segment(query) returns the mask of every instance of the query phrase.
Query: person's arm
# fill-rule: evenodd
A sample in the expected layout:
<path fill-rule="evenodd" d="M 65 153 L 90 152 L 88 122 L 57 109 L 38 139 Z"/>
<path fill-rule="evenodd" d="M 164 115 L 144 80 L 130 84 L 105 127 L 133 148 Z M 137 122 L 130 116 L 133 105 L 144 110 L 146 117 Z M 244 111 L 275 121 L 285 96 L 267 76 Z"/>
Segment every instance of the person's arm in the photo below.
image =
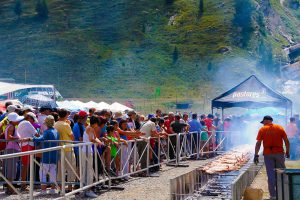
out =
<path fill-rule="evenodd" d="M 117 130 L 120 135 L 123 135 L 131 137 L 140 137 L 142 134 L 139 132 L 128 131 L 124 131 L 119 128 Z"/>
<path fill-rule="evenodd" d="M 74 135 L 70 126 L 70 125 L 67 126 L 68 132 L 69 137 L 70 135 L 71 141 L 74 141 L 75 137 L 74 139 Z"/>
<path fill-rule="evenodd" d="M 95 143 L 99 146 L 102 146 L 103 144 L 96 136 L 96 134 L 94 130 L 92 129 L 94 128 L 87 128 L 87 130 L 86 131 L 89 137 L 89 141 Z M 94 135 L 94 137 L 91 136 Z"/>
<path fill-rule="evenodd" d="M 40 142 L 44 141 L 47 134 L 45 131 L 44 134 L 39 136 L 33 136 L 32 141 L 35 142 Z"/>
<path fill-rule="evenodd" d="M 284 141 L 286 148 L 286 157 L 289 158 L 290 158 L 290 143 L 288 139 L 287 135 L 283 128 L 282 129 L 282 137 Z"/>
<path fill-rule="evenodd" d="M 259 153 L 262 141 L 257 141 L 255 147 L 255 155 L 259 155 L 257 154 Z"/>
<path fill-rule="evenodd" d="M 12 136 L 14 135 L 15 127 L 11 126 L 8 128 L 7 136 L 7 140 L 15 140 L 20 138 L 18 137 Z"/>

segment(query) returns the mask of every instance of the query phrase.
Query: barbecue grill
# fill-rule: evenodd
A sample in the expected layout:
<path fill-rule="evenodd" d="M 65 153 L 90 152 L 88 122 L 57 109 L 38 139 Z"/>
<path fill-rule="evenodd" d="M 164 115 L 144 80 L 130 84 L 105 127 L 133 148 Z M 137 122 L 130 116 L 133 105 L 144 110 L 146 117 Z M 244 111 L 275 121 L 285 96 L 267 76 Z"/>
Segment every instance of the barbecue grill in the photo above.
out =
<path fill-rule="evenodd" d="M 211 170 L 209 166 L 212 165 L 212 167 L 216 166 L 218 170 L 218 166 L 211 162 L 206 165 L 173 180 L 171 180 L 171 185 L 172 199 L 179 200 L 196 200 L 200 199 L 209 200 L 225 200 L 229 199 L 236 200 L 240 200 L 246 187 L 250 185 L 261 168 L 263 164 L 262 158 L 259 165 L 255 165 L 251 159 L 250 159 L 239 169 L 234 171 L 230 171 L 226 170 L 222 171 L 218 171 Z M 218 161 L 222 158 L 224 160 L 225 156 L 238 151 L 232 150 L 220 156 L 215 158 L 212 162 L 217 161 L 214 163 L 218 164 Z M 254 155 L 247 153 L 248 158 L 250 158 Z"/>

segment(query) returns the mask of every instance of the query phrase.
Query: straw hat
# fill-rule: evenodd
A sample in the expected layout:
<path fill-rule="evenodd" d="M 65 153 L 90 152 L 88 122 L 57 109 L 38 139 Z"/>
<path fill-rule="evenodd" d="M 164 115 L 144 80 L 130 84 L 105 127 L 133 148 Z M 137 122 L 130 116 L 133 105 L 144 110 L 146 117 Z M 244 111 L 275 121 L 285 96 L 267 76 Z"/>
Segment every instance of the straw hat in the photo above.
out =
<path fill-rule="evenodd" d="M 45 119 L 44 124 L 48 127 L 53 127 L 55 122 L 55 120 L 53 116 L 52 115 L 48 115 Z"/>

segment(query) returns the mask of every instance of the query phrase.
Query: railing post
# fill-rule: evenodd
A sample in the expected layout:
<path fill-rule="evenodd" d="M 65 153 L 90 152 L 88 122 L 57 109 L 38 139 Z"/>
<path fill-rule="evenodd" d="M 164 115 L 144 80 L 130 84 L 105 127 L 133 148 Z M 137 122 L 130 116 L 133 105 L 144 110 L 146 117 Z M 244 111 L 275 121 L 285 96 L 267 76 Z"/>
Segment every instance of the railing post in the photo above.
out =
<path fill-rule="evenodd" d="M 166 158 L 167 156 L 167 162 L 170 162 L 168 160 L 170 160 L 170 143 L 169 145 L 170 141 L 170 136 L 168 133 L 167 144 L 167 154 Z"/>
<path fill-rule="evenodd" d="M 200 146 L 201 132 L 199 133 L 198 131 L 197 136 L 197 146 L 196 144 L 197 148 L 196 146 L 197 155 L 197 159 L 200 159 Z"/>
<path fill-rule="evenodd" d="M 84 178 L 83 173 L 82 166 L 82 162 L 86 162 L 86 160 L 83 161 L 82 159 L 83 159 L 82 153 L 82 149 L 81 148 L 83 147 L 78 147 L 79 149 L 79 172 L 80 184 L 80 188 L 84 187 L 83 186 L 83 176 Z M 87 170 L 91 170 L 87 168 L 87 164 L 85 168 Z"/>
<path fill-rule="evenodd" d="M 147 147 L 146 145 L 147 151 L 147 174 L 149 177 L 149 173 L 150 159 L 150 138 L 147 138 Z"/>
<path fill-rule="evenodd" d="M 137 140 L 135 139 L 133 147 L 134 149 L 134 153 L 133 151 L 134 155 L 134 163 L 133 167 L 134 167 L 133 171 L 135 172 L 137 168 Z"/>
<path fill-rule="evenodd" d="M 31 154 L 30 157 L 30 193 L 29 197 L 30 195 L 30 200 L 33 200 L 33 196 L 34 184 L 34 154 Z"/>
<path fill-rule="evenodd" d="M 160 161 L 161 153 L 161 139 L 162 138 L 158 137 L 158 154 L 157 152 L 158 160 L 158 164 L 160 164 L 161 160 Z"/>
<path fill-rule="evenodd" d="M 95 179 L 97 183 L 99 178 L 98 167 L 98 159 L 97 148 L 96 144 L 92 145 L 94 146 L 94 158 L 95 170 L 95 174 L 96 176 Z"/>
<path fill-rule="evenodd" d="M 178 134 L 176 134 L 176 142 L 177 140 L 176 145 L 176 165 L 178 165 L 180 160 L 180 133 Z"/>
<path fill-rule="evenodd" d="M 61 149 L 61 193 L 64 197 L 65 195 L 65 153 L 64 148 L 65 144 Z"/>

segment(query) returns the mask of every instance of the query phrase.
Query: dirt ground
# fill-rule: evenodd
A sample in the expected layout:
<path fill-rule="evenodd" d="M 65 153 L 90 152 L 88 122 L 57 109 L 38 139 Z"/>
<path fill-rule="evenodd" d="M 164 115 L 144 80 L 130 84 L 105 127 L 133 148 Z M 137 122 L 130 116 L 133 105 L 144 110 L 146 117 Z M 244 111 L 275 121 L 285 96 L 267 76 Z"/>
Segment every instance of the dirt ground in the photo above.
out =
<path fill-rule="evenodd" d="M 268 190 L 267 176 L 265 167 L 263 167 L 255 179 L 251 186 L 251 187 L 261 189 L 263 190 L 264 196 L 263 194 L 263 199 L 268 199 L 270 198 Z M 292 169 L 299 169 L 300 167 L 300 160 L 296 161 L 286 161 L 286 167 Z"/>

